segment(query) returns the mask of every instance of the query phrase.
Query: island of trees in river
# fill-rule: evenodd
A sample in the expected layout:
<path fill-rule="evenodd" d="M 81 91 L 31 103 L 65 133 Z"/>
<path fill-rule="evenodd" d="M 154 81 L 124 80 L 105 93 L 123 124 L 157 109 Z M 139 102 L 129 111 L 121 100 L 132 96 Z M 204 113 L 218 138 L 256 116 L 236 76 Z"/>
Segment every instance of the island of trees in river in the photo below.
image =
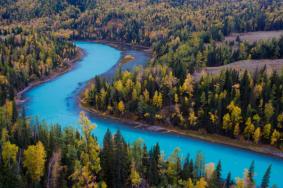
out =
<path fill-rule="evenodd" d="M 99 149 L 95 139 L 89 134 L 93 127 L 83 114 L 81 118 L 83 129 L 82 135 L 70 128 L 63 130 L 57 126 L 48 128 L 40 122 L 33 126 L 26 118 L 23 111 L 18 118 L 15 100 L 16 94 L 33 82 L 46 78 L 55 72 L 65 70 L 71 60 L 80 54 L 70 40 L 85 39 L 116 41 L 149 47 L 152 51 L 152 59 L 144 69 L 138 68 L 134 72 L 118 71 L 113 81 L 106 81 L 97 76 L 82 95 L 84 101 L 89 107 L 115 116 L 119 115 L 150 124 L 168 125 L 187 130 L 196 130 L 201 133 L 222 135 L 239 140 L 244 140 L 258 144 L 272 145 L 282 151 L 283 143 L 283 74 L 281 70 L 270 72 L 266 69 L 255 70 L 251 72 L 245 71 L 227 70 L 216 76 L 206 75 L 197 80 L 193 74 L 207 66 L 219 66 L 242 60 L 267 59 L 283 59 L 283 37 L 279 36 L 265 40 L 247 41 L 238 37 L 234 40 L 227 40 L 227 36 L 236 32 L 240 36 L 245 32 L 283 30 L 282 2 L 278 0 L 247 1 L 243 0 L 228 1 L 222 0 L 141 0 L 137 1 L 119 0 L 80 0 L 24 1 L 0 0 L 0 111 L 1 143 L 0 180 L 1 186 L 20 187 L 40 186 L 57 187 L 61 186 L 88 187 L 159 187 L 171 185 L 175 187 L 255 187 L 253 162 L 243 178 L 233 181 L 230 174 L 227 178 L 221 176 L 221 161 L 216 165 L 206 163 L 200 152 L 197 156 L 189 156 L 183 162 L 179 157 L 177 148 L 168 159 L 164 159 L 160 153 L 158 145 L 149 150 L 139 141 L 130 145 L 125 142 L 119 132 L 112 136 L 110 132 L 106 133 L 103 147 Z M 269 166 L 260 187 L 268 187 L 271 168 Z"/>

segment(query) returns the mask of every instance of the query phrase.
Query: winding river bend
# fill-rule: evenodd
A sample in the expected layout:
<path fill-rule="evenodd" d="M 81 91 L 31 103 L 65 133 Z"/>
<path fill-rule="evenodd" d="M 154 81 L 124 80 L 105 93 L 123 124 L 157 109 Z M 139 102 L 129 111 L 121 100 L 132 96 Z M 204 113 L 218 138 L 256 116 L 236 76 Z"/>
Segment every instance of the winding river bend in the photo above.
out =
<path fill-rule="evenodd" d="M 79 62 L 75 66 L 72 70 L 60 76 L 55 79 L 35 87 L 27 91 L 23 96 L 27 99 L 24 104 L 27 115 L 35 117 L 36 115 L 40 120 L 44 120 L 48 123 L 53 124 L 58 123 L 64 127 L 69 126 L 77 128 L 79 127 L 78 123 L 79 113 L 81 110 L 77 102 L 76 97 L 81 88 L 85 85 L 87 81 L 96 75 L 99 75 L 107 71 L 117 63 L 121 55 L 121 51 L 106 45 L 102 44 L 87 42 L 76 42 L 76 45 L 81 48 L 86 52 L 86 56 Z M 90 116 L 91 121 L 96 123 L 97 127 L 94 132 L 94 135 L 97 136 L 99 143 L 101 144 L 105 133 L 108 128 L 113 132 L 120 128 L 123 135 L 128 142 L 132 142 L 139 138 L 143 139 L 149 148 L 158 142 L 163 152 L 168 156 L 178 146 L 181 150 L 181 157 L 185 157 L 188 153 L 194 157 L 198 151 L 202 151 L 205 157 L 206 163 L 212 162 L 216 163 L 221 160 L 223 168 L 223 178 L 225 178 L 229 169 L 234 177 L 243 177 L 243 170 L 249 166 L 253 159 L 255 162 L 255 178 L 258 184 L 259 184 L 265 171 L 269 164 L 272 164 L 271 183 L 275 184 L 279 187 L 283 188 L 283 160 L 260 154 L 226 146 L 207 142 L 172 134 L 166 134 L 136 129 L 122 123 L 110 120 Z M 132 55 L 141 60 L 146 61 L 147 57 L 143 52 L 135 51 L 131 51 Z"/>

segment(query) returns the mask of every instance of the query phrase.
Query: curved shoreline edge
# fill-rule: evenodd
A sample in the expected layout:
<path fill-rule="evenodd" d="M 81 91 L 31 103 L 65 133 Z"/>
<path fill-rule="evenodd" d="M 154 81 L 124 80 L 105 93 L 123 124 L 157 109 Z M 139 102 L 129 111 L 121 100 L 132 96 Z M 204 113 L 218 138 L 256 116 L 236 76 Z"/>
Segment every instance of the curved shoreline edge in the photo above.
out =
<path fill-rule="evenodd" d="M 230 138 L 219 135 L 206 133 L 204 136 L 200 132 L 191 130 L 182 130 L 182 129 L 170 126 L 158 125 L 150 124 L 139 121 L 132 120 L 115 116 L 95 110 L 88 106 L 81 100 L 78 95 L 78 102 L 81 108 L 82 109 L 88 112 L 92 115 L 99 118 L 112 120 L 120 123 L 124 123 L 127 126 L 132 128 L 137 129 L 155 132 L 160 132 L 160 133 L 177 135 L 191 138 L 210 143 L 223 145 L 226 146 L 243 150 L 260 154 L 272 157 L 283 160 L 283 152 L 280 150 L 267 145 L 255 145 L 251 143 L 247 142 L 243 142 Z"/>
<path fill-rule="evenodd" d="M 22 103 L 25 102 L 25 99 L 23 99 L 23 94 L 34 87 L 39 85 L 50 81 L 53 80 L 59 76 L 60 76 L 67 72 L 71 71 L 78 62 L 85 56 L 86 52 L 82 49 L 78 47 L 77 48 L 77 53 L 75 57 L 67 62 L 66 63 L 66 67 L 54 69 L 50 74 L 50 75 L 44 77 L 38 80 L 33 81 L 28 84 L 25 88 L 17 92 L 15 99 L 17 105 Z"/>
<path fill-rule="evenodd" d="M 160 132 L 166 134 L 173 134 L 200 140 L 205 142 L 223 145 L 256 153 L 262 154 L 268 156 L 274 157 L 281 160 L 283 159 L 283 151 L 280 150 L 267 145 L 255 145 L 250 143 L 244 142 L 226 137 L 218 135 L 210 134 L 206 134 L 204 137 L 200 132 L 189 130 L 182 130 L 182 129 L 166 125 L 153 125 L 138 121 L 121 118 L 112 115 L 97 111 L 87 106 L 80 98 L 81 94 L 89 84 L 92 80 L 91 78 L 78 93 L 75 97 L 77 98 L 77 102 L 81 109 L 91 113 L 91 115 L 98 117 L 115 121 L 126 124 L 128 127 L 137 129 L 150 131 L 155 132 Z M 72 59 L 67 62 L 67 66 L 63 68 L 53 70 L 53 71 L 50 75 L 38 80 L 32 82 L 26 87 L 22 90 L 18 92 L 16 96 L 16 101 L 18 105 L 26 101 L 22 99 L 23 94 L 34 87 L 39 85 L 50 81 L 67 72 L 72 70 L 86 54 L 84 50 L 78 47 L 78 54 Z M 88 40 L 88 42 L 95 42 L 107 45 L 119 49 L 123 51 L 131 46 L 127 45 L 123 45 L 122 43 L 112 43 L 109 41 L 100 41 Z M 150 49 L 138 49 L 150 53 Z M 123 53 L 120 58 L 114 66 L 119 63 L 123 57 Z"/>
<path fill-rule="evenodd" d="M 81 99 L 81 95 L 85 89 L 89 86 L 93 79 L 90 79 L 78 93 L 76 97 L 77 99 L 77 103 L 81 109 L 87 111 L 92 115 L 100 118 L 107 119 L 115 121 L 126 124 L 127 127 L 138 129 L 156 132 L 160 132 L 166 134 L 173 134 L 181 136 L 188 137 L 199 140 L 212 143 L 223 145 L 248 151 L 257 153 L 277 158 L 283 161 L 283 151 L 274 147 L 267 145 L 260 144 L 256 145 L 252 143 L 246 141 L 242 141 L 234 139 L 219 135 L 206 133 L 205 135 L 198 131 L 189 130 L 185 130 L 171 126 L 162 124 L 160 125 L 154 124 L 150 124 L 140 121 L 133 120 L 119 117 L 96 110 L 85 104 L 83 100 Z M 87 40 L 90 42 L 95 42 L 104 44 L 118 49 L 122 51 L 122 54 L 120 58 L 113 67 L 120 63 L 121 59 L 124 57 L 126 49 L 132 46 L 128 44 L 123 44 L 118 42 L 114 43 L 107 41 Z M 150 52 L 150 49 L 146 49 L 145 47 L 141 48 L 137 47 L 136 49 L 144 51 L 145 53 Z"/>

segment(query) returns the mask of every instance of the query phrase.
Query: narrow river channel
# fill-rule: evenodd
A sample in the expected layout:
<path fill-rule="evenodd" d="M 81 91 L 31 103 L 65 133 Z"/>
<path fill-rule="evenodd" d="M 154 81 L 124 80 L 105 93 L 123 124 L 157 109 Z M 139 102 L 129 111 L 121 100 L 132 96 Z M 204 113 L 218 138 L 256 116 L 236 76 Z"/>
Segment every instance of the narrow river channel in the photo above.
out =
<path fill-rule="evenodd" d="M 75 65 L 74 69 L 60 76 L 55 79 L 35 87 L 27 91 L 23 96 L 27 99 L 24 104 L 27 115 L 43 120 L 50 124 L 61 124 L 63 127 L 70 126 L 77 128 L 79 127 L 78 123 L 79 113 L 81 111 L 76 98 L 79 91 L 90 79 L 107 71 L 117 63 L 121 55 L 121 51 L 106 45 L 102 44 L 87 42 L 76 42 L 77 46 L 83 49 L 86 53 L 85 57 Z M 140 138 L 150 147 L 158 142 L 162 150 L 166 156 L 170 155 L 177 146 L 181 149 L 181 157 L 185 157 L 189 153 L 193 158 L 199 150 L 204 154 L 206 163 L 212 162 L 216 163 L 221 159 L 223 170 L 223 178 L 226 178 L 229 169 L 234 177 L 243 177 L 244 169 L 249 167 L 252 161 L 255 160 L 255 178 L 258 184 L 259 184 L 265 171 L 269 164 L 272 164 L 271 183 L 283 188 L 283 160 L 276 158 L 223 145 L 206 142 L 173 134 L 166 134 L 135 129 L 128 125 L 114 121 L 90 116 L 91 121 L 97 124 L 94 134 L 101 145 L 105 133 L 108 128 L 113 132 L 120 129 L 127 142 L 132 142 Z M 142 52 L 132 50 L 131 52 L 136 58 L 146 60 L 149 58 Z"/>

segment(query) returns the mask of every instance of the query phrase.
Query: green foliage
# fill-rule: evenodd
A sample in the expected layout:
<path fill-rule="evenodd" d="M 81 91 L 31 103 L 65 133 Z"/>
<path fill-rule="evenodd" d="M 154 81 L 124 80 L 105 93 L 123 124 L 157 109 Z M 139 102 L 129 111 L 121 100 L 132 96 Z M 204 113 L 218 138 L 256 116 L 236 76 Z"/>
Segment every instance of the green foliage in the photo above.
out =
<path fill-rule="evenodd" d="M 27 30 L 23 30 L 20 28 L 13 29 L 0 29 L 0 107 L 5 103 L 6 99 L 13 100 L 15 93 L 25 88 L 30 82 L 39 80 L 51 74 L 53 69 L 67 67 L 68 60 L 76 55 L 76 49 L 71 43 L 59 40 L 49 33 L 45 33 Z"/>
<path fill-rule="evenodd" d="M 270 76 L 263 70 L 258 70 L 251 76 L 247 71 L 243 74 L 235 71 L 226 71 L 215 77 L 206 76 L 197 81 L 190 75 L 206 66 L 215 66 L 224 65 L 238 60 L 255 59 L 275 59 L 283 57 L 283 37 L 266 40 L 259 40 L 253 43 L 242 41 L 239 37 L 230 42 L 225 37 L 236 32 L 279 30 L 283 29 L 282 3 L 278 0 L 272 1 L 268 0 L 254 1 L 239 0 L 235 1 L 212 0 L 142 0 L 138 1 L 118 0 L 113 1 L 67 0 L 38 1 L 0 0 L 0 89 L 0 125 L 2 136 L 1 144 L 0 187 L 6 185 L 28 187 L 32 186 L 43 187 L 49 186 L 64 187 L 107 187 L 150 186 L 163 187 L 167 186 L 178 187 L 229 187 L 234 185 L 229 173 L 225 183 L 221 178 L 221 163 L 219 162 L 210 179 L 205 176 L 205 160 L 201 153 L 197 154 L 195 162 L 188 157 L 183 164 L 177 149 L 168 160 L 163 159 L 158 143 L 149 150 L 138 141 L 131 145 L 127 144 L 119 131 L 113 135 L 107 131 L 101 150 L 91 132 L 95 128 L 83 113 L 81 116 L 82 134 L 70 128 L 62 130 L 58 125 L 47 129 L 45 124 L 31 125 L 24 115 L 19 120 L 14 99 L 16 93 L 30 84 L 52 74 L 53 70 L 62 70 L 67 67 L 70 60 L 75 57 L 77 50 L 68 39 L 89 39 L 118 41 L 151 47 L 153 52 L 152 62 L 144 69 L 138 68 L 132 72 L 118 72 L 113 82 L 108 82 L 99 77 L 95 78 L 94 83 L 84 94 L 84 98 L 91 107 L 115 115 L 121 115 L 150 123 L 168 124 L 184 129 L 200 130 L 238 139 L 243 137 L 256 143 L 266 143 L 282 148 L 283 114 L 283 103 L 282 98 L 283 76 L 275 72 Z M 262 182 L 262 187 L 268 187 L 271 167 L 268 167 Z M 254 164 L 252 163 L 248 176 L 249 180 L 253 185 Z M 242 186 L 245 179 L 239 179 L 238 186 Z"/>
<path fill-rule="evenodd" d="M 95 127 L 86 116 L 83 112 L 80 115 L 80 123 L 82 127 L 83 133 L 83 139 L 80 143 L 79 141 L 79 148 L 80 146 L 82 151 L 81 151 L 79 155 L 79 159 L 74 161 L 75 165 L 73 174 L 70 177 L 73 182 L 73 186 L 76 187 L 92 187 L 96 186 L 97 181 L 96 183 L 97 178 L 96 176 L 100 171 L 101 170 L 99 154 L 99 147 L 95 139 L 91 134 Z"/>
<path fill-rule="evenodd" d="M 199 152 L 194 160 L 188 156 L 185 160 L 179 156 L 180 149 L 176 148 L 170 156 L 166 159 L 162 156 L 158 143 L 148 150 L 141 140 L 127 144 L 119 130 L 113 135 L 109 130 L 105 133 L 103 144 L 100 150 L 95 138 L 92 135 L 95 125 L 92 125 L 83 112 L 80 118 L 82 129 L 81 133 L 71 128 L 62 129 L 57 126 L 52 126 L 48 128 L 42 123 L 38 122 L 30 128 L 24 127 L 15 127 L 16 130 L 6 129 L 1 130 L 2 137 L 1 144 L 0 182 L 0 186 L 7 185 L 25 187 L 45 187 L 49 186 L 60 187 L 106 187 L 137 187 L 145 185 L 152 187 L 162 187 L 166 186 L 175 187 L 212 187 L 235 186 L 230 176 L 224 181 L 222 174 L 222 166 L 220 161 L 214 170 L 214 163 L 211 176 L 205 175 L 205 163 L 204 156 Z M 27 135 L 33 135 L 30 139 L 31 144 L 24 146 L 17 146 L 18 141 Z M 249 182 L 256 183 L 253 179 L 255 165 L 253 162 L 250 167 L 247 175 Z M 270 168 L 265 174 L 262 185 L 269 185 Z M 30 133 L 16 136 L 12 133 L 18 129 L 23 130 Z"/>
<path fill-rule="evenodd" d="M 254 170 L 255 166 L 255 162 L 253 160 L 250 166 L 248 171 L 248 175 L 249 181 L 251 185 L 249 186 L 253 186 L 255 181 L 254 182 L 254 177 L 255 173 Z"/>
<path fill-rule="evenodd" d="M 169 124 L 184 129 L 192 129 L 194 130 L 203 129 L 210 133 L 215 133 L 238 139 L 242 136 L 247 140 L 256 143 L 266 143 L 277 146 L 282 146 L 280 139 L 282 136 L 281 116 L 283 108 L 282 100 L 277 100 L 283 96 L 281 88 L 283 84 L 283 77 L 275 72 L 270 75 L 264 69 L 258 71 L 253 75 L 247 72 L 243 74 L 235 71 L 229 70 L 223 72 L 218 76 L 204 76 L 198 81 L 193 81 L 190 74 L 187 75 L 183 82 L 174 75 L 171 69 L 163 65 L 144 68 L 142 72 L 138 69 L 132 72 L 123 72 L 115 78 L 113 82 L 106 81 L 99 77 L 96 77 L 92 88 L 85 97 L 85 101 L 92 101 L 88 104 L 97 110 L 103 111 L 110 114 L 119 116 L 121 112 L 116 104 L 123 100 L 123 107 L 124 116 L 136 120 L 147 121 L 148 123 Z M 105 101 L 105 106 L 112 107 L 107 109 L 98 105 L 100 101 L 94 100 L 101 94 L 98 88 L 103 89 L 108 97 Z M 132 95 L 133 91 L 136 96 L 134 101 Z"/>
<path fill-rule="evenodd" d="M 271 171 L 272 166 L 270 165 L 267 169 L 263 177 L 261 185 L 261 188 L 268 188 L 269 186 L 270 177 Z"/>

